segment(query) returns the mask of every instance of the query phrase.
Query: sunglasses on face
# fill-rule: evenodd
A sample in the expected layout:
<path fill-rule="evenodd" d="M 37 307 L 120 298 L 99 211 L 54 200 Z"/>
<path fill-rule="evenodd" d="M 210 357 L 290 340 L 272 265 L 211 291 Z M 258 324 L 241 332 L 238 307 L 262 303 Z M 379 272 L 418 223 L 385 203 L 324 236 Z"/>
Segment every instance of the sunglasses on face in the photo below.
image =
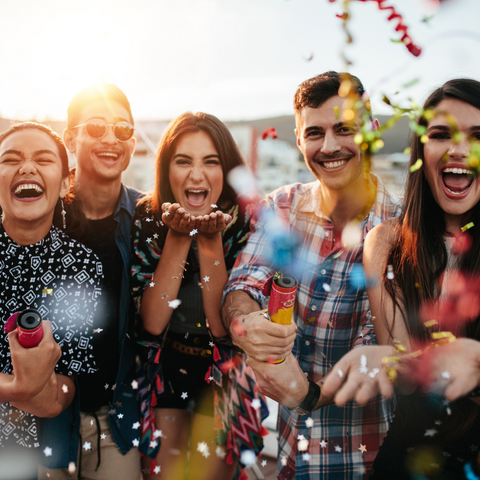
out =
<path fill-rule="evenodd" d="M 98 139 L 102 138 L 106 135 L 108 127 L 111 126 L 113 127 L 113 131 L 116 137 L 120 141 L 126 141 L 132 138 L 134 131 L 134 127 L 129 123 L 125 121 L 118 122 L 115 124 L 107 124 L 104 120 L 100 119 L 90 119 L 83 124 L 78 125 L 71 128 L 78 128 L 84 126 L 88 135 L 93 138 Z"/>

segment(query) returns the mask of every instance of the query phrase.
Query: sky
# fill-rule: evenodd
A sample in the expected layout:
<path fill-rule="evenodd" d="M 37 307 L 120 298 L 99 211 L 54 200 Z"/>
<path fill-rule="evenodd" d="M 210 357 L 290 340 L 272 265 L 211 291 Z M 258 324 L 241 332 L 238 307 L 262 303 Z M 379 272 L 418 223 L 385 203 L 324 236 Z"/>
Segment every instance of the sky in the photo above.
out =
<path fill-rule="evenodd" d="M 480 35 L 477 31 L 480 14 L 480 0 L 446 0 L 439 4 L 433 0 L 387 0 L 386 4 L 394 6 L 403 15 L 412 39 L 424 50 L 418 58 L 412 56 L 402 44 L 391 42 L 401 36 L 393 30 L 397 22 L 387 22 L 388 12 L 378 10 L 375 2 L 351 1 L 349 27 L 354 39 L 354 43 L 345 48 L 345 35 L 336 14 L 342 13 L 342 0 L 196 0 L 0 0 L 0 117 L 21 120 L 65 119 L 68 102 L 77 91 L 97 81 L 109 81 L 118 85 L 130 99 L 134 116 L 138 120 L 168 120 L 186 111 L 205 111 L 225 120 L 239 120 L 293 114 L 292 99 L 298 85 L 304 80 L 328 70 L 345 71 L 341 51 L 353 62 L 348 71 L 360 77 L 371 96 L 374 111 L 383 115 L 390 112 L 380 99 L 384 93 L 405 103 L 409 97 L 420 103 L 432 89 L 451 78 L 465 76 L 480 79 Z M 411 88 L 403 87 L 417 80 Z"/>

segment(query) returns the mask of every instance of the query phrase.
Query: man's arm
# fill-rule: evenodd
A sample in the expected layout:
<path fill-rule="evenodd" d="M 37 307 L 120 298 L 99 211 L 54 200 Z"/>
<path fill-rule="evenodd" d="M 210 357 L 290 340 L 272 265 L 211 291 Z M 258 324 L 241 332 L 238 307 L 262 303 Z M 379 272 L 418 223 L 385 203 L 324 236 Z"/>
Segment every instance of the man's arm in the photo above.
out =
<path fill-rule="evenodd" d="M 261 362 L 273 362 L 281 359 L 291 354 L 296 335 L 296 326 L 294 322 L 289 325 L 281 325 L 270 322 L 260 309 L 260 305 L 245 292 L 241 290 L 234 290 L 227 294 L 222 309 L 222 316 L 225 327 L 230 333 L 233 343 L 240 348 L 249 356 Z"/>

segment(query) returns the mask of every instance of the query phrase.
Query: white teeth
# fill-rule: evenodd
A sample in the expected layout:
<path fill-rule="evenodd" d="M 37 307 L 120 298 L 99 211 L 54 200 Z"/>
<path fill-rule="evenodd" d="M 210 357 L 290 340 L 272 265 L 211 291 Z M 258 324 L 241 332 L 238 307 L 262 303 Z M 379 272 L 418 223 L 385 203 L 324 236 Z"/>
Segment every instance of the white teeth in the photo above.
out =
<path fill-rule="evenodd" d="M 111 157 L 116 159 L 118 156 L 118 154 L 109 152 L 99 152 L 98 151 L 97 156 L 102 156 Z"/>
<path fill-rule="evenodd" d="M 39 185 L 35 184 L 22 184 L 18 186 L 17 186 L 14 192 L 16 194 L 20 193 L 22 190 L 33 189 L 37 192 L 39 193 L 43 193 L 44 191 Z"/>
<path fill-rule="evenodd" d="M 474 172 L 470 170 L 466 169 L 458 168 L 447 168 L 442 171 L 442 173 L 465 174 L 473 174 Z"/>
<path fill-rule="evenodd" d="M 329 162 L 322 162 L 322 164 L 325 168 L 330 169 L 332 169 L 343 165 L 347 163 L 347 161 L 345 160 L 339 160 L 341 161 Z"/>
<path fill-rule="evenodd" d="M 460 195 L 467 191 L 469 187 L 468 187 L 465 189 L 461 191 L 455 192 L 457 191 L 452 191 L 452 190 L 445 186 L 445 187 L 451 194 L 456 195 Z"/>
<path fill-rule="evenodd" d="M 205 193 L 205 190 L 187 190 L 187 192 L 192 193 Z"/>

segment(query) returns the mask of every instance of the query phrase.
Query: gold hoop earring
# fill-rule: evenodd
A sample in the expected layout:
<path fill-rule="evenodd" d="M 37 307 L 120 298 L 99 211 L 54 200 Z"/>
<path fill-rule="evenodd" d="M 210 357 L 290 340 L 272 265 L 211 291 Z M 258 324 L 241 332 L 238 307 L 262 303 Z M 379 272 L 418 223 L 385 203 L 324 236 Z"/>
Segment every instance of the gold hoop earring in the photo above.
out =
<path fill-rule="evenodd" d="M 61 213 L 63 220 L 63 228 L 65 231 L 66 227 L 66 212 L 64 206 L 63 198 L 61 198 L 61 209 L 62 207 Z"/>

